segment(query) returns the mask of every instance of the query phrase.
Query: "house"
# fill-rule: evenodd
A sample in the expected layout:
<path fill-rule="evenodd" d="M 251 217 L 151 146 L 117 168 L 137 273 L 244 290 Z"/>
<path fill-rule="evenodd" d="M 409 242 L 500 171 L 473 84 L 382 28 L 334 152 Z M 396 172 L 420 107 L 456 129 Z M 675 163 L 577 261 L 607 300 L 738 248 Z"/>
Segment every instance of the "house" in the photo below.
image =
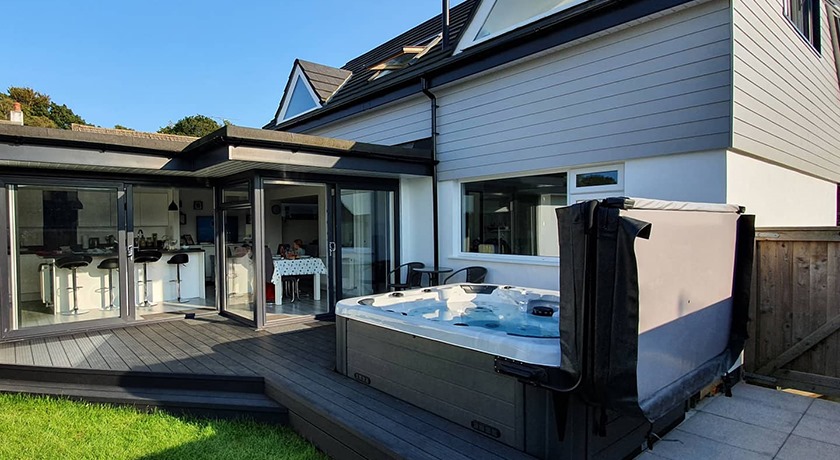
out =
<path fill-rule="evenodd" d="M 227 126 L 200 139 L 178 139 L 87 129 L 66 131 L 0 124 L 0 239 L 11 243 L 1 258 L 0 341 L 135 324 L 171 314 L 219 313 L 256 327 L 303 318 L 330 318 L 337 299 L 385 291 L 392 268 L 409 261 L 454 268 L 477 265 L 489 268 L 488 282 L 558 289 L 557 235 L 553 208 L 580 200 L 615 195 L 742 204 L 758 216 L 758 225 L 834 225 L 840 165 L 840 118 L 835 7 L 810 0 L 803 9 L 776 1 L 624 1 L 514 2 L 510 0 L 467 0 L 337 68 L 296 60 L 274 117 L 263 129 Z M 301 259 L 278 258 L 298 239 L 305 254 Z"/>
<path fill-rule="evenodd" d="M 351 73 L 328 97 L 311 97 L 305 111 L 280 111 L 264 128 L 398 146 L 430 146 L 437 164 L 433 176 L 400 179 L 401 258 L 454 267 L 481 265 L 490 268 L 489 281 L 546 288 L 558 287 L 556 235 L 551 208 L 580 200 L 615 195 L 638 196 L 670 200 L 741 204 L 757 216 L 758 226 L 835 226 L 840 176 L 840 87 L 838 83 L 837 11 L 834 2 L 770 0 L 622 1 L 517 2 L 504 0 L 466 0 L 441 17 L 434 18 L 353 59 L 338 70 Z M 305 65 L 296 62 L 281 104 L 307 93 L 288 88 L 313 88 Z"/>

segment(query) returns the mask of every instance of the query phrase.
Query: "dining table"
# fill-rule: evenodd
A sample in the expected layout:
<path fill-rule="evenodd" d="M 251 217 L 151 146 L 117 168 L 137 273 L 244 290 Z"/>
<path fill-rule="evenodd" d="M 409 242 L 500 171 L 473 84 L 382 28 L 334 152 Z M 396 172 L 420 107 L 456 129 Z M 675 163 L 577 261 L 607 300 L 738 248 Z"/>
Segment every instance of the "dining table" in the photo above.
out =
<path fill-rule="evenodd" d="M 435 286 L 439 284 L 439 275 L 452 272 L 453 268 L 439 266 L 437 267 L 426 266 L 428 267 L 417 268 L 413 268 L 412 270 L 421 274 L 421 279 L 420 281 L 422 286 L 422 276 L 423 274 L 427 275 L 428 282 L 428 286 Z"/>
<path fill-rule="evenodd" d="M 282 305 L 283 293 L 283 289 L 282 276 L 309 275 L 313 275 L 313 300 L 320 300 L 320 275 L 326 275 L 327 271 L 324 263 L 320 258 L 312 257 L 304 257 L 293 259 L 286 259 L 275 256 L 273 258 L 274 270 L 273 275 L 271 280 L 275 287 L 275 304 Z"/>

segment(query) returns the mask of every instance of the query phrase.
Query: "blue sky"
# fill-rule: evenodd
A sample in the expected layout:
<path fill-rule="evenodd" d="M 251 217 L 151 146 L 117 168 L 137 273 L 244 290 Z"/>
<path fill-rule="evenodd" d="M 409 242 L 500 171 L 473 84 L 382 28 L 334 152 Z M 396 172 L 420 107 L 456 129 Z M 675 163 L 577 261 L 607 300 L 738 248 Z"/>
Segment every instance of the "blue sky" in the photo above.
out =
<path fill-rule="evenodd" d="M 0 91 L 12 86 L 27 86 L 51 96 L 56 103 L 66 104 L 89 123 L 105 127 L 120 124 L 137 130 L 154 131 L 187 115 L 201 114 L 243 126 L 260 127 L 273 117 L 295 57 L 340 68 L 347 61 L 440 12 L 441 0 L 367 0 L 349 1 L 327 0 L 244 0 L 239 2 L 215 0 L 78 0 L 27 0 L 3 2 L 3 63 L 0 67 Z"/>

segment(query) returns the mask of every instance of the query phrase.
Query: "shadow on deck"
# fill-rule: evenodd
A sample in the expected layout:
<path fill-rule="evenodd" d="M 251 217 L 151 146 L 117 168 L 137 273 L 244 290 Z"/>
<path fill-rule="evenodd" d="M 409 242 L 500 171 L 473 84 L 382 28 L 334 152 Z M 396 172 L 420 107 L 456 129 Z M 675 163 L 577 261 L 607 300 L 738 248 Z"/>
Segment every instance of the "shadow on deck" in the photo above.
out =
<path fill-rule="evenodd" d="M 258 331 L 221 317 L 203 317 L 195 319 L 164 322 L 125 328 L 0 344 L 0 363 L 57 368 L 95 369 L 134 374 L 139 373 L 190 374 L 220 376 L 263 377 L 265 394 L 288 410 L 288 423 L 330 456 L 343 459 L 370 458 L 443 459 L 447 460 L 532 458 L 496 441 L 378 391 L 335 372 L 335 327 L 330 323 L 312 322 L 281 326 Z"/>

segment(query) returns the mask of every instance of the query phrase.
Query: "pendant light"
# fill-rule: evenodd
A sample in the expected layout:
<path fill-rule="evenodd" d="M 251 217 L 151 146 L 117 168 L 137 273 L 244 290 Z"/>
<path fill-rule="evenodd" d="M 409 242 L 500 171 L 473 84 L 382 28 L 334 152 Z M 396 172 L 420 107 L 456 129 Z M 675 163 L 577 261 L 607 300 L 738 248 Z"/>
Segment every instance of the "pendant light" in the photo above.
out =
<path fill-rule="evenodd" d="M 169 205 L 168 208 L 169 211 L 178 211 L 179 209 L 177 205 L 174 201 L 174 198 Z"/>

